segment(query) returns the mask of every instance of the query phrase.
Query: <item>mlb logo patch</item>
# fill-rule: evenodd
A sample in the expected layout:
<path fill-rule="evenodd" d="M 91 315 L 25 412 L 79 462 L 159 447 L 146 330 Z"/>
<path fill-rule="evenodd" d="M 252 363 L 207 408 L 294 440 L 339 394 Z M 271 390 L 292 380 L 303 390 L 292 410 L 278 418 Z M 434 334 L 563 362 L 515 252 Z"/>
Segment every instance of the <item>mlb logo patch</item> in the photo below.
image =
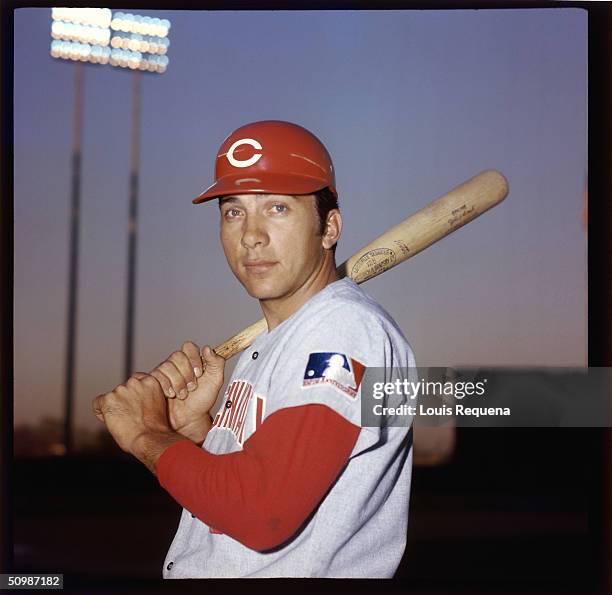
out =
<path fill-rule="evenodd" d="M 341 392 L 353 398 L 357 395 L 365 369 L 362 363 L 341 353 L 319 352 L 310 354 L 304 375 L 302 388 L 305 388 L 321 384 L 329 384 Z"/>

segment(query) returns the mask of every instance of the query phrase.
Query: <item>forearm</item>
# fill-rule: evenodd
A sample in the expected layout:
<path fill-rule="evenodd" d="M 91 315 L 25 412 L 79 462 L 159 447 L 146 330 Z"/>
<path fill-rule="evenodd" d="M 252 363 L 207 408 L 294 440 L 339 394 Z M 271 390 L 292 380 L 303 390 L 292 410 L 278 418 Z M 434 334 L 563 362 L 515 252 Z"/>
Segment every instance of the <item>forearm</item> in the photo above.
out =
<path fill-rule="evenodd" d="M 206 415 L 181 428 L 179 432 L 167 431 L 169 432 L 160 431 L 156 432 L 150 431 L 145 432 L 139 435 L 134 442 L 132 454 L 148 468 L 155 475 L 157 462 L 162 454 L 170 445 L 183 440 L 188 439 L 200 446 L 201 446 L 212 426 L 212 420 L 209 414 Z"/>
<path fill-rule="evenodd" d="M 308 405 L 274 412 L 245 443 L 242 450 L 227 454 L 217 455 L 196 447 L 187 440 L 168 449 L 160 459 L 156 471 L 159 482 L 181 505 L 210 526 L 232 537 L 252 549 L 262 551 L 278 545 L 290 537 L 300 526 L 324 495 L 347 461 L 361 430 L 324 405 Z"/>
<path fill-rule="evenodd" d="M 174 443 L 186 440 L 186 436 L 170 430 L 168 431 L 147 431 L 140 434 L 133 442 L 131 453 L 136 458 L 142 463 L 154 474 L 156 473 L 157 462 L 165 450 Z"/>

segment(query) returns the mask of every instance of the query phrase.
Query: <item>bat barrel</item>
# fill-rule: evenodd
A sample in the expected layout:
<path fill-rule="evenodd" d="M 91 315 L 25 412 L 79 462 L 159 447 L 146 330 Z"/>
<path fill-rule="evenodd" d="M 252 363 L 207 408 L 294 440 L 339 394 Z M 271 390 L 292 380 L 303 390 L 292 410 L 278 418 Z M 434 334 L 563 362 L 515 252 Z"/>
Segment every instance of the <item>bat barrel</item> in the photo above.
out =
<path fill-rule="evenodd" d="M 486 211 L 500 203 L 508 194 L 508 182 L 502 174 L 495 170 L 486 170 L 463 183 L 387 231 L 339 266 L 337 270 L 341 277 L 348 276 L 358 283 L 362 283 L 408 259 L 474 219 Z"/>

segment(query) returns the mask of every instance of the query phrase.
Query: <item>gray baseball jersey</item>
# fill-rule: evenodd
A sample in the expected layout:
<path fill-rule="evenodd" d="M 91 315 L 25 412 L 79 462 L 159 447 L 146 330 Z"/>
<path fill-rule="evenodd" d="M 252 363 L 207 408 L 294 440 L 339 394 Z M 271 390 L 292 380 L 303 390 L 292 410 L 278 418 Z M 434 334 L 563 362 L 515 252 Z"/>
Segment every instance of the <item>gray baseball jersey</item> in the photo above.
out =
<path fill-rule="evenodd" d="M 412 428 L 404 427 L 362 427 L 347 463 L 325 496 L 297 533 L 281 546 L 264 552 L 251 549 L 229 536 L 219 532 L 184 509 L 177 532 L 165 559 L 163 578 L 229 577 L 336 577 L 391 578 L 396 570 L 405 549 L 412 464 Z M 361 426 L 360 382 L 364 369 L 370 367 L 386 368 L 396 374 L 416 368 L 412 349 L 391 317 L 353 281 L 347 278 L 330 284 L 269 333 L 263 333 L 240 357 L 227 388 L 224 399 L 230 408 L 221 407 L 202 447 L 213 455 L 240 451 L 244 443 L 271 414 L 282 409 L 316 403 L 331 408 L 351 424 Z"/>

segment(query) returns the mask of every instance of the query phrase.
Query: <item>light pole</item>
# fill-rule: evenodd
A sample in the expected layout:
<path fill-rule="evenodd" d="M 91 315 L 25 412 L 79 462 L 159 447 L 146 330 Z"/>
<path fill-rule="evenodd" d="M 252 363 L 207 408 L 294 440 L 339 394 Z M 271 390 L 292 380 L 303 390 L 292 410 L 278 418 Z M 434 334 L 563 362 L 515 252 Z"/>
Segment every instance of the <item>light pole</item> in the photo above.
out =
<path fill-rule="evenodd" d="M 128 261 L 127 302 L 124 367 L 126 378 L 131 374 L 133 357 L 138 189 L 141 86 L 141 72 L 164 73 L 169 61 L 166 55 L 169 46 L 168 33 L 171 24 L 168 20 L 121 13 L 112 14 L 109 8 L 52 8 L 52 38 L 50 54 L 55 58 L 75 61 L 75 101 L 72 164 L 70 245 L 69 252 L 69 290 L 67 312 L 67 335 L 65 381 L 64 444 L 67 454 L 73 451 L 72 419 L 74 396 L 77 325 L 78 268 L 80 213 L 84 67 L 83 62 L 129 68 L 134 71 L 130 165 L 128 225 Z"/>
<path fill-rule="evenodd" d="M 168 33 L 170 26 L 170 21 L 117 12 L 113 16 L 110 26 L 113 31 L 110 44 L 113 48 L 110 60 L 111 65 L 133 68 L 132 121 L 130 161 L 128 227 L 128 259 L 125 340 L 124 367 L 124 378 L 131 376 L 133 369 L 135 314 L 137 248 L 138 228 L 139 169 L 140 155 L 141 85 L 141 71 L 164 73 L 169 62 L 166 53 L 169 46 Z M 149 58 L 143 57 L 143 52 L 148 52 Z"/>
<path fill-rule="evenodd" d="M 130 175 L 129 186 L 130 190 L 129 203 L 128 236 L 128 274 L 127 285 L 125 341 L 124 378 L 128 379 L 132 375 L 135 318 L 134 314 L 136 282 L 136 253 L 138 226 L 138 202 L 140 138 L 141 84 L 140 71 L 133 74 L 132 114 L 131 148 L 130 157 Z"/>
<path fill-rule="evenodd" d="M 67 331 L 65 387 L 64 447 L 67 453 L 72 452 L 73 446 L 71 433 L 74 390 L 74 368 L 76 344 L 76 323 L 77 301 L 78 271 L 78 257 L 80 210 L 81 170 L 82 156 L 81 152 L 82 138 L 84 69 L 83 64 L 78 63 L 75 67 L 75 103 L 74 118 L 72 164 L 70 230 L 69 269 L 69 290 L 67 314 Z"/>
<path fill-rule="evenodd" d="M 71 32 L 80 39 L 105 43 L 102 27 L 110 25 L 110 10 L 97 10 L 86 12 L 71 9 L 53 9 L 51 33 L 53 40 L 50 53 L 54 57 L 64 57 L 77 61 L 75 68 L 75 100 L 73 130 L 73 141 L 71 163 L 72 172 L 71 179 L 71 196 L 69 256 L 66 357 L 64 387 L 65 392 L 63 437 L 65 452 L 70 454 L 73 449 L 72 418 L 74 396 L 77 325 L 78 269 L 81 189 L 81 181 L 84 71 L 82 52 L 73 52 L 60 56 L 57 40 L 69 38 Z"/>

